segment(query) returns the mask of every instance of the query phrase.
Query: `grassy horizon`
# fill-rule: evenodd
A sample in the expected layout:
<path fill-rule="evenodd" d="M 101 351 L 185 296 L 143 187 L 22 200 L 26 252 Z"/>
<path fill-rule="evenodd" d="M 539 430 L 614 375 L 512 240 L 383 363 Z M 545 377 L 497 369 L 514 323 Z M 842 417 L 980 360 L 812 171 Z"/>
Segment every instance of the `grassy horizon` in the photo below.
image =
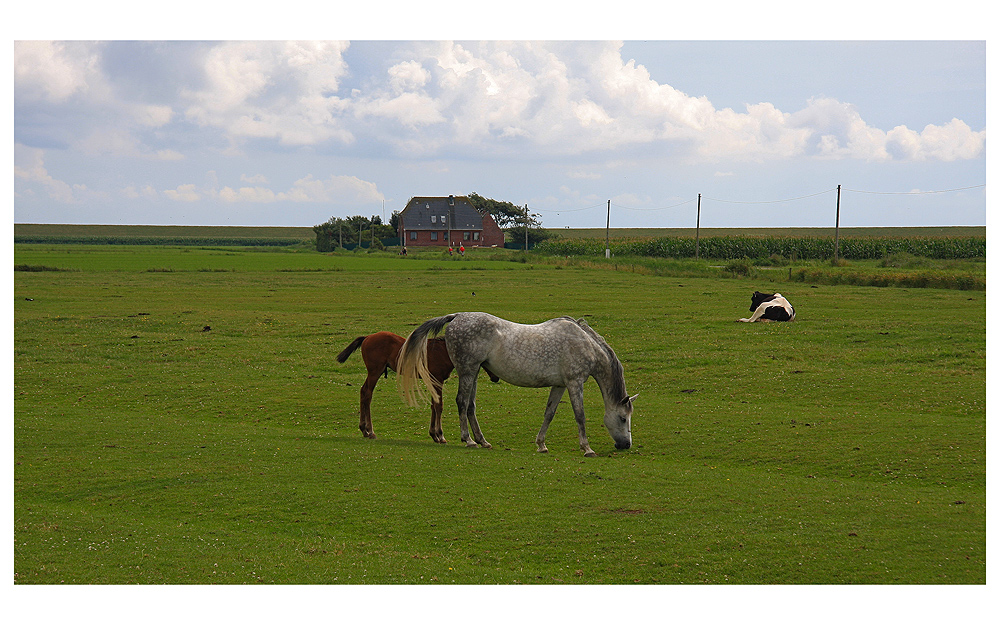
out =
<path fill-rule="evenodd" d="M 114 236 L 188 236 L 193 237 L 230 236 L 234 238 L 274 238 L 307 239 L 316 237 L 311 227 L 271 226 L 216 226 L 154 225 L 38 224 L 14 223 L 14 236 L 41 235 Z M 896 227 L 840 228 L 841 236 L 986 236 L 986 226 L 930 226 L 926 227 Z M 803 228 L 799 227 L 783 228 L 702 228 L 698 231 L 702 237 L 725 236 L 729 234 L 807 236 L 834 236 L 834 227 Z M 695 228 L 610 228 L 611 238 L 659 237 L 672 236 L 695 236 Z M 605 228 L 562 228 L 552 227 L 545 229 L 557 235 L 569 238 L 605 238 Z"/>

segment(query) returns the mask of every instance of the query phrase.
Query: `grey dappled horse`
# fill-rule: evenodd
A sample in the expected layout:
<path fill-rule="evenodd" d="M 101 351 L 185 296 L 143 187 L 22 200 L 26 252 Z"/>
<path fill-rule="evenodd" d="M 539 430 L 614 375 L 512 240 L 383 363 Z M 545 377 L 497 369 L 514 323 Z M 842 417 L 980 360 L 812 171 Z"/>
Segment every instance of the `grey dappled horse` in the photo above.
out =
<path fill-rule="evenodd" d="M 606 341 L 584 321 L 563 317 L 532 325 L 519 324 L 480 312 L 463 312 L 430 319 L 412 332 L 401 349 L 398 370 L 401 388 L 408 402 L 413 405 L 423 393 L 416 382 L 423 381 L 434 397 L 436 390 L 427 368 L 427 337 L 438 333 L 447 325 L 445 340 L 449 355 L 459 376 L 457 401 L 463 440 L 467 446 L 491 447 L 482 434 L 475 415 L 476 384 L 480 367 L 486 367 L 501 379 L 517 386 L 536 388 L 551 387 L 541 428 L 536 438 L 538 452 L 547 452 L 544 438 L 563 394 L 567 389 L 578 426 L 580 447 L 587 457 L 596 457 L 586 438 L 583 398 L 584 382 L 593 376 L 603 395 L 605 406 L 604 422 L 618 449 L 627 449 L 632 445 L 630 423 L 633 397 L 627 395 L 621 362 Z M 470 424 L 474 441 L 469 437 Z"/>

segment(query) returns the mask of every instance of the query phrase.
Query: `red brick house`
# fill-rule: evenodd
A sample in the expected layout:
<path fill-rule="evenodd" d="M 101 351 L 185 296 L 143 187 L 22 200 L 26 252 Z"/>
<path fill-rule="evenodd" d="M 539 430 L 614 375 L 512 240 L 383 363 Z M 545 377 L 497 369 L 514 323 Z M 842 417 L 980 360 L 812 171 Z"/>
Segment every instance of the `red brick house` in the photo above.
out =
<path fill-rule="evenodd" d="M 451 245 L 457 249 L 461 245 L 467 247 L 502 247 L 504 243 L 504 234 L 489 213 L 481 213 L 473 207 L 466 196 L 451 196 L 445 197 L 412 197 L 399 216 L 399 235 L 402 246 L 446 246 Z"/>

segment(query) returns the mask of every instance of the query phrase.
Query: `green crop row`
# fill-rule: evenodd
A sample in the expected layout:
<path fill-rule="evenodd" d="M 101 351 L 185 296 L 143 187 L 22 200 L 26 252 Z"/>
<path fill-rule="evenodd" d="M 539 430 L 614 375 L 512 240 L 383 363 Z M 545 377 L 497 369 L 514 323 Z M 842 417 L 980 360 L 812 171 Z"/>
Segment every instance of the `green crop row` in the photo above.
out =
<path fill-rule="evenodd" d="M 842 237 L 839 241 L 839 257 L 852 260 L 871 260 L 902 253 L 928 258 L 943 259 L 986 258 L 986 237 L 881 237 Z M 833 258 L 836 244 L 831 238 L 767 236 L 723 236 L 702 238 L 697 243 L 699 257 L 720 259 L 767 258 L 775 255 L 794 260 L 812 260 Z M 669 258 L 695 257 L 696 239 L 685 237 L 663 237 L 659 238 L 615 240 L 609 244 L 612 254 Z M 598 239 L 552 239 L 537 244 L 536 252 L 554 255 L 601 255 L 605 249 L 605 241 Z"/>

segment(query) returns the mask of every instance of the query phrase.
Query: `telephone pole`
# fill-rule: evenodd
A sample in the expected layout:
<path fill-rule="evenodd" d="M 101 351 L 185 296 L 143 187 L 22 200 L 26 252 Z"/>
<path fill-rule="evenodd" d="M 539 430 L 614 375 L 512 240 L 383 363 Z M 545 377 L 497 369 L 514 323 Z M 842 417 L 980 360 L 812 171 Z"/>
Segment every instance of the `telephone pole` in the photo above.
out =
<path fill-rule="evenodd" d="M 841 185 L 838 183 L 837 192 L 836 224 L 835 227 L 835 248 L 834 259 L 835 261 L 839 259 L 839 231 L 840 211 L 841 189 Z"/>
<path fill-rule="evenodd" d="M 606 232 L 606 248 L 605 253 L 606 259 L 610 259 L 610 251 L 609 242 L 610 234 L 609 236 L 610 228 L 610 198 L 608 201 L 607 217 Z"/>
<path fill-rule="evenodd" d="M 695 258 L 698 259 L 699 257 L 699 245 L 700 221 L 701 193 L 698 194 L 697 207 L 696 232 L 696 237 Z"/>
<path fill-rule="evenodd" d="M 525 220 L 525 245 L 524 249 L 526 253 L 528 250 L 528 206 L 526 203 L 524 208 Z"/>

